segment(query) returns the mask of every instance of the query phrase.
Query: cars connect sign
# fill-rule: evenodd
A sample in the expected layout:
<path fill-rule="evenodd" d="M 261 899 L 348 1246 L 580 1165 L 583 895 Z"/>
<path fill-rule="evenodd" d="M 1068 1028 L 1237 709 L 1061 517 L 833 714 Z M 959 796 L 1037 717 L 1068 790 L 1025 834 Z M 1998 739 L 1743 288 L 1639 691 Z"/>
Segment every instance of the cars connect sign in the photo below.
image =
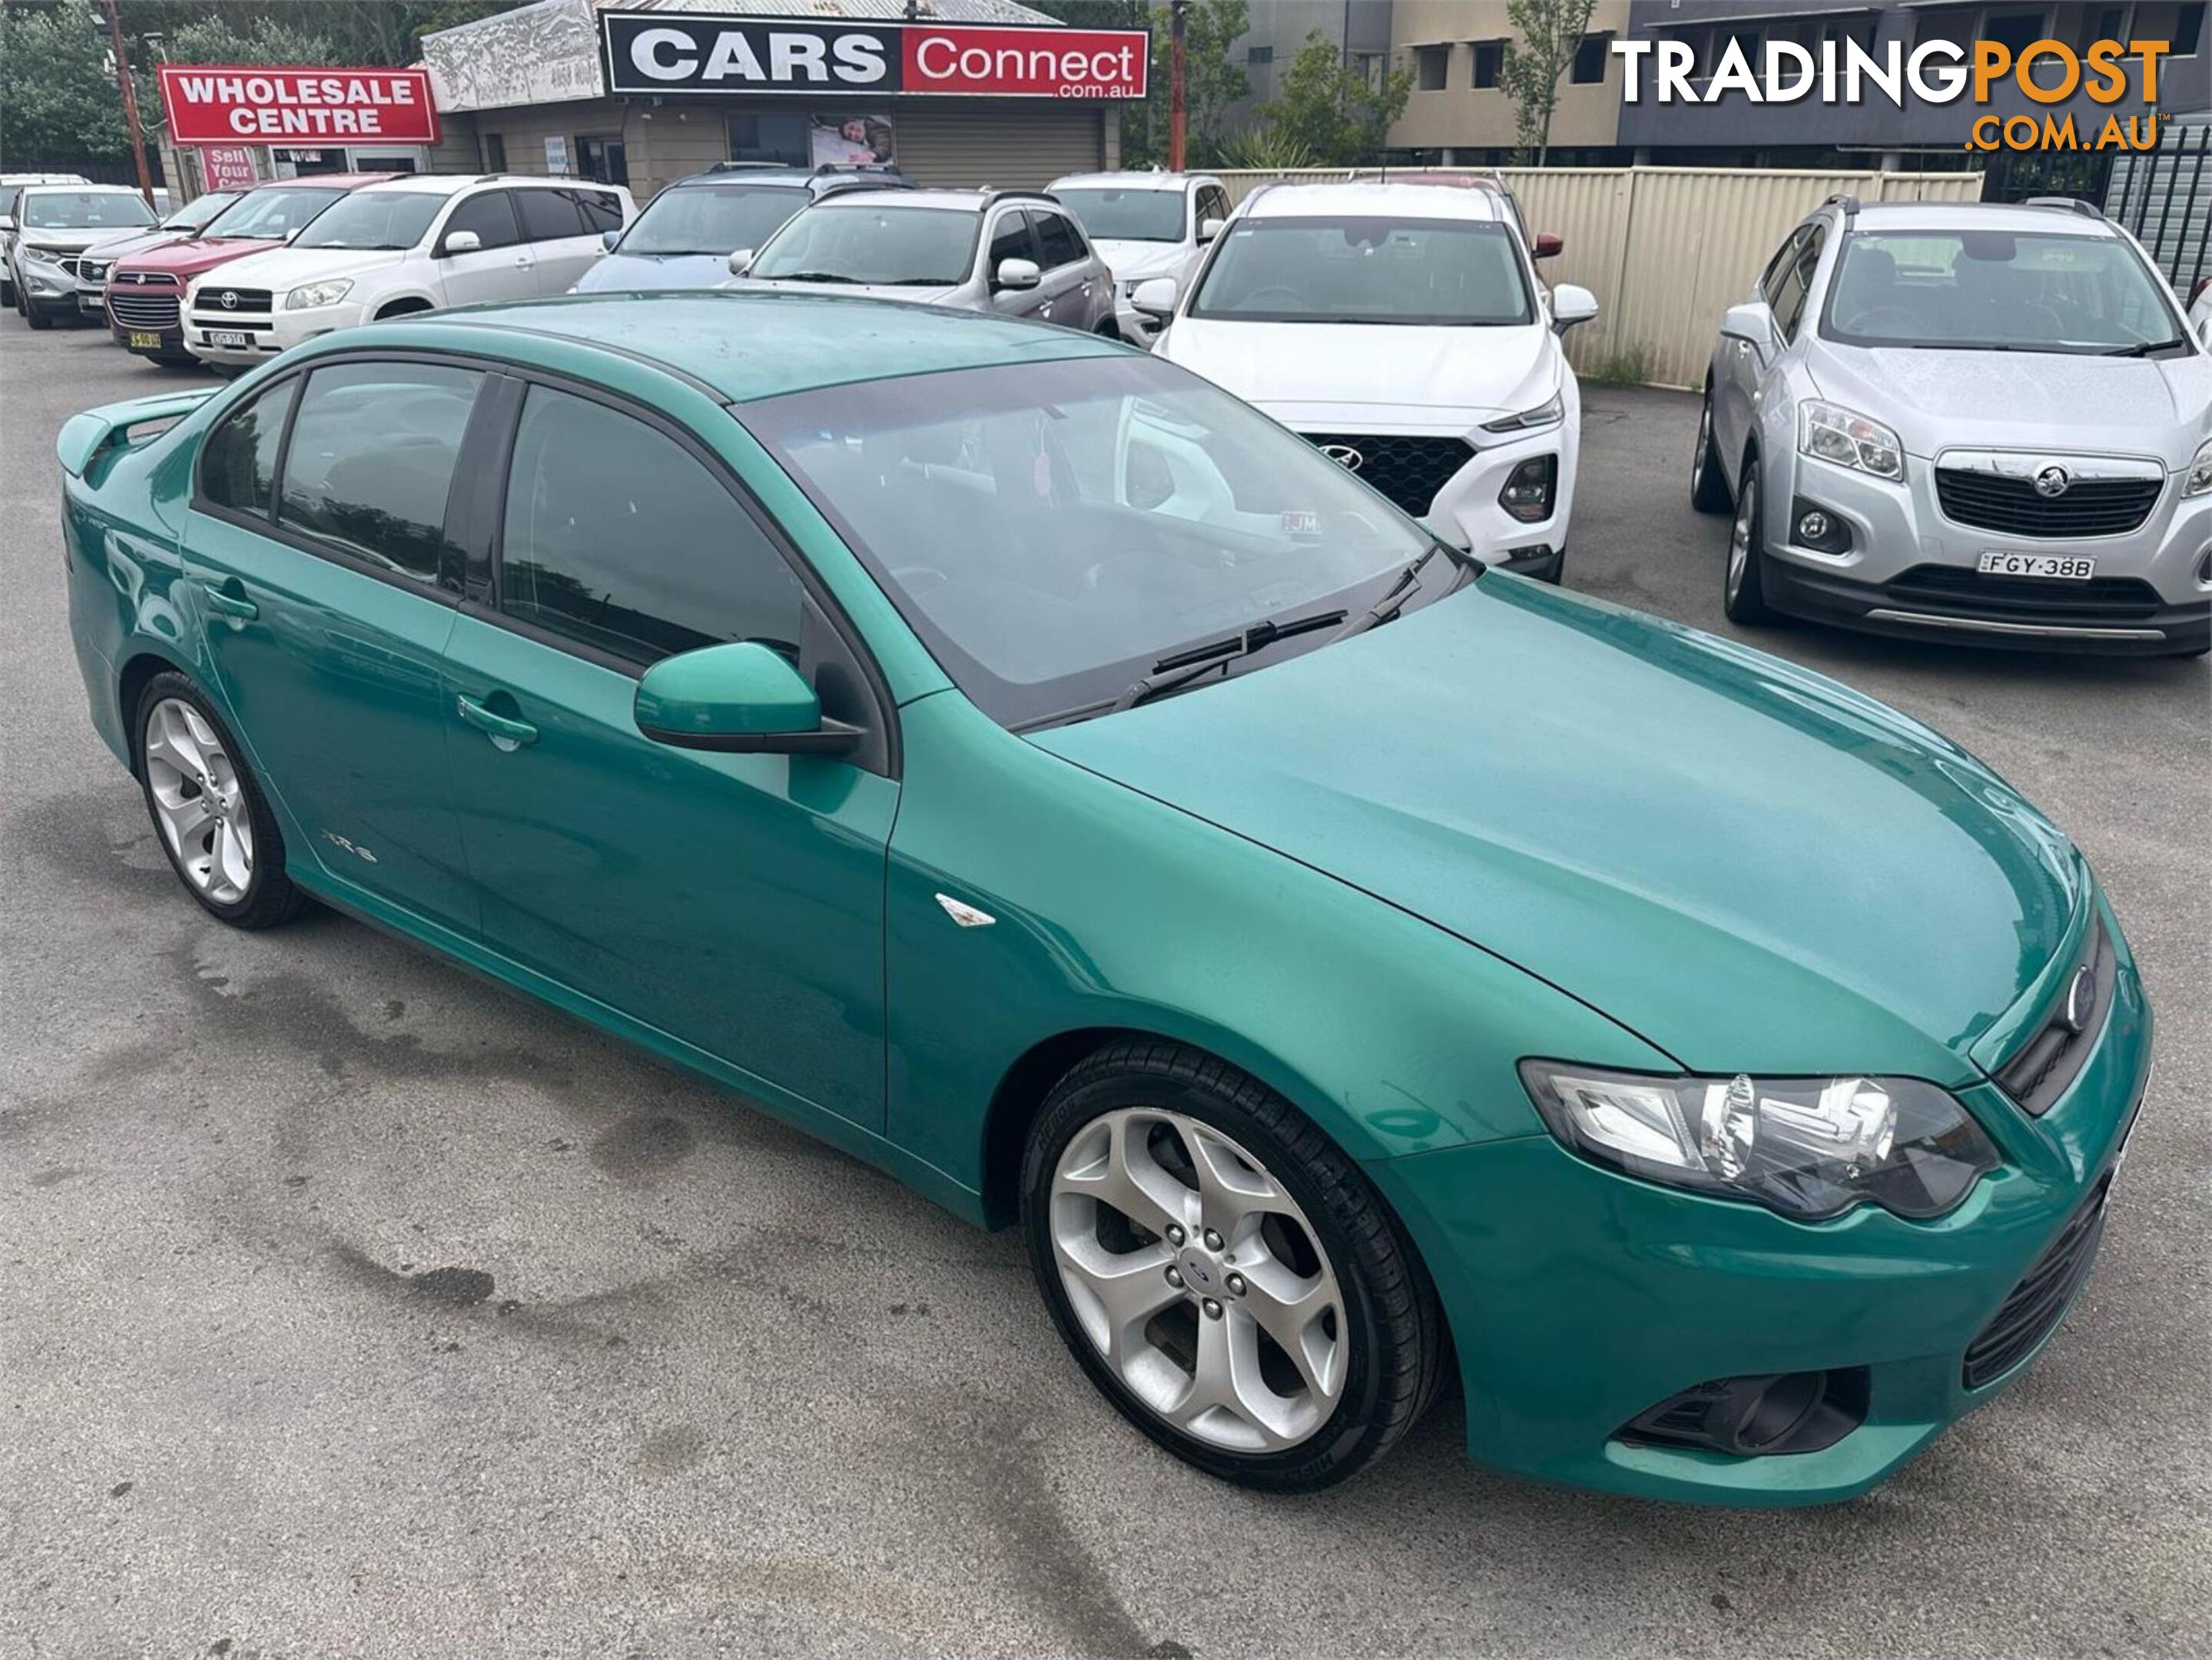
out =
<path fill-rule="evenodd" d="M 1150 37 L 1143 30 L 1097 30 L 1038 26 L 845 23 L 819 20 L 781 20 L 684 14 L 602 12 L 600 22 L 607 91 L 612 94 L 860 93 L 1065 99 L 1141 99 L 1146 92 Z"/>
<path fill-rule="evenodd" d="M 365 139 L 395 144 L 436 144 L 440 130 L 427 72 L 420 69 L 340 69 L 305 67 L 163 65 L 159 70 L 161 100 L 172 141 L 179 144 L 286 144 L 309 140 Z"/>

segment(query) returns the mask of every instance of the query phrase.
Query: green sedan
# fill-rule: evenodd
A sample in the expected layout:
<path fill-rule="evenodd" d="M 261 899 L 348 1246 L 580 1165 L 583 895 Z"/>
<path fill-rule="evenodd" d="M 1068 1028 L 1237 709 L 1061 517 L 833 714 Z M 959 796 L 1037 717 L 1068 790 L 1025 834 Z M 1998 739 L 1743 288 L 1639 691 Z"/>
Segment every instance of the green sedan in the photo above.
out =
<path fill-rule="evenodd" d="M 1133 1425 L 1201 1470 L 1269 1490 L 1321 1487 L 1386 1453 L 1447 1385 L 1462 1393 L 1472 1457 L 1543 1478 L 1642 1495 L 1754 1505 L 1838 1499 L 1873 1487 L 2020 1372 L 2086 1280 L 2150 1061 L 2152 1017 L 2124 936 L 2079 853 L 2001 780 L 1937 733 L 1832 682 L 1729 642 L 1492 570 L 1438 542 L 1315 449 L 1185 371 L 1079 333 L 866 300 L 732 293 L 581 299 L 453 312 L 328 335 L 228 387 L 93 410 L 60 434 L 73 634 L 96 729 L 134 775 L 185 891 L 220 922 L 259 929 L 319 902 L 382 926 L 714 1079 L 984 1226 L 1020 1225 L 1048 1310 L 1079 1366 Z"/>

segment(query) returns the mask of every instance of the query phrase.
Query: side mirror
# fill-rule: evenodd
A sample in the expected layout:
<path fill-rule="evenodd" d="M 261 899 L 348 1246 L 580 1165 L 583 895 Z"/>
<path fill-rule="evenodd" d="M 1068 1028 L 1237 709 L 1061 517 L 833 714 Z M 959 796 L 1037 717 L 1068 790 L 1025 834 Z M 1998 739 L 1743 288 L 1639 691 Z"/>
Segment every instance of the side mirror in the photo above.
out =
<path fill-rule="evenodd" d="M 282 240 L 284 245 L 289 246 L 301 234 L 305 226 L 290 228 L 286 230 Z"/>
<path fill-rule="evenodd" d="M 1177 301 L 1175 282 L 1170 278 L 1156 277 L 1138 283 L 1130 294 L 1130 303 L 1134 309 L 1152 319 L 1164 322 L 1173 317 Z"/>
<path fill-rule="evenodd" d="M 1542 260 L 1554 258 L 1564 252 L 1564 239 L 1556 233 L 1544 232 L 1536 235 L 1531 252 L 1533 259 Z"/>
<path fill-rule="evenodd" d="M 1212 242 L 1220 235 L 1225 227 L 1225 220 L 1217 217 L 1208 217 L 1200 223 L 1197 240 L 1201 245 Z"/>
<path fill-rule="evenodd" d="M 603 232 L 600 240 L 604 250 L 611 252 L 623 234 L 620 229 L 611 229 Z"/>
<path fill-rule="evenodd" d="M 1000 263 L 994 276 L 993 288 L 1002 290 L 1025 290 L 1034 289 L 1041 283 L 1042 271 L 1033 260 L 1010 257 Z"/>
<path fill-rule="evenodd" d="M 1599 312 L 1597 299 L 1589 289 L 1577 285 L 1563 283 L 1554 287 L 1552 295 L 1553 328 L 1555 333 L 1563 335 L 1572 327 L 1595 319 Z"/>
<path fill-rule="evenodd" d="M 733 251 L 728 257 L 727 267 L 732 276 L 742 277 L 747 275 L 757 251 L 749 247 Z"/>
<path fill-rule="evenodd" d="M 641 733 L 653 741 L 675 747 L 725 753 L 823 754 L 844 752 L 856 745 L 859 730 L 822 717 L 817 695 L 786 659 L 764 643 L 750 642 L 704 648 L 663 660 L 646 671 L 635 694 L 633 714 Z"/>
<path fill-rule="evenodd" d="M 1731 307 L 1723 314 L 1720 326 L 1721 334 L 1739 337 L 1765 348 L 1771 348 L 1777 340 L 1777 331 L 1771 308 L 1764 299 L 1753 299 Z"/>
<path fill-rule="evenodd" d="M 480 251 L 482 244 L 479 234 L 465 229 L 451 232 L 446 236 L 439 250 L 440 258 Z"/>

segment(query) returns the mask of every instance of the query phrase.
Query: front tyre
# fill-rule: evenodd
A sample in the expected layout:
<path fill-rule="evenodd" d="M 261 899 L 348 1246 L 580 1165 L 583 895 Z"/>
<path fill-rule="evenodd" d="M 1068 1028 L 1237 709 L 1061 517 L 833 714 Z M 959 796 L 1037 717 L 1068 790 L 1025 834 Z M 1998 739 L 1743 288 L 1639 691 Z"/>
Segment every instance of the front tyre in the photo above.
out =
<path fill-rule="evenodd" d="M 1225 1062 L 1165 1041 L 1133 1040 L 1111 1045 L 1080 1064 L 1054 1089 L 1032 1129 L 1024 1161 L 1022 1216 L 1034 1271 L 1060 1334 L 1093 1383 L 1127 1419 L 1178 1456 L 1209 1474 L 1266 1491 L 1311 1491 L 1348 1478 L 1381 1456 L 1416 1423 L 1437 1387 L 1446 1341 L 1435 1292 L 1412 1249 L 1358 1167 L 1288 1102 Z"/>
<path fill-rule="evenodd" d="M 195 683 L 173 671 L 155 676 L 140 696 L 137 715 L 139 776 L 157 837 L 185 887 L 209 914 L 235 927 L 260 930 L 289 920 L 308 903 L 285 874 L 283 846 L 276 824 L 238 747 Z"/>
<path fill-rule="evenodd" d="M 1763 577 L 1765 561 L 1762 526 L 1763 494 L 1759 461 L 1755 455 L 1746 458 L 1737 491 L 1736 512 L 1731 527 L 1723 598 L 1724 612 L 1729 621 L 1741 626 L 1754 626 L 1772 621 L 1774 614 L 1763 597 Z"/>
<path fill-rule="evenodd" d="M 1717 514 L 1728 511 L 1731 502 L 1730 494 L 1718 460 L 1714 442 L 1711 389 L 1709 384 L 1703 399 L 1692 461 L 1692 505 L 1699 513 Z"/>

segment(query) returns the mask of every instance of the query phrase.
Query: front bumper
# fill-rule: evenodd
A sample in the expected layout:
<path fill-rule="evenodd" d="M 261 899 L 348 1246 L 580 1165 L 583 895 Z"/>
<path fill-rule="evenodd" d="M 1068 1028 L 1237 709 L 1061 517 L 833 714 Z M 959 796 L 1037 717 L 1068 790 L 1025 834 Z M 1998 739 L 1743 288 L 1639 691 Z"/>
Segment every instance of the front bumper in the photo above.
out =
<path fill-rule="evenodd" d="M 2113 1006 L 2096 1049 L 2069 1091 L 2040 1119 L 2029 1119 L 1988 1083 L 1960 1092 L 2005 1158 L 1955 1212 L 1930 1223 L 1907 1222 L 1868 1205 L 1820 1225 L 1792 1222 L 1754 1205 L 1699 1197 L 1594 1167 L 1543 1135 L 1402 1157 L 1366 1167 L 1421 1249 L 1443 1302 L 1460 1359 L 1469 1456 L 1479 1462 L 1554 1481 L 1650 1498 L 1755 1507 L 1847 1499 L 1875 1486 L 2019 1375 L 2027 1359 L 1978 1389 L 1964 1383 L 1966 1351 L 2114 1166 L 2148 1073 L 2153 1022 L 2132 963 L 2122 950 Z M 1711 1378 L 1865 1368 L 1868 1403 L 1860 1426 L 1821 1450 L 1749 1457 L 1638 1443 L 1617 1433 L 1646 1408 Z"/>
<path fill-rule="evenodd" d="M 246 367 L 257 365 L 306 340 L 368 320 L 368 306 L 350 301 L 310 309 L 286 310 L 281 295 L 275 295 L 273 313 L 217 319 L 187 300 L 182 317 L 183 344 L 192 356 L 207 362 Z M 214 336 L 225 333 L 244 335 L 246 344 L 217 344 Z"/>
<path fill-rule="evenodd" d="M 1958 643 L 2110 654 L 2167 654 L 2203 649 L 2212 636 L 2212 586 L 2197 579 L 2212 544 L 2212 494 L 2182 499 L 2179 476 L 2171 474 L 2148 518 L 2135 532 L 2075 540 L 2022 537 L 1956 523 L 1946 516 L 1937 499 L 1933 461 L 1909 456 L 1906 480 L 1895 484 L 1802 456 L 1792 449 L 1765 465 L 1764 598 L 1783 613 L 1887 634 Z M 2094 556 L 2094 581 L 1982 577 L 1976 568 L 1984 551 Z M 1791 535 L 1796 502 L 1820 508 L 1848 527 L 1849 551 L 1828 555 L 1798 545 Z"/>

